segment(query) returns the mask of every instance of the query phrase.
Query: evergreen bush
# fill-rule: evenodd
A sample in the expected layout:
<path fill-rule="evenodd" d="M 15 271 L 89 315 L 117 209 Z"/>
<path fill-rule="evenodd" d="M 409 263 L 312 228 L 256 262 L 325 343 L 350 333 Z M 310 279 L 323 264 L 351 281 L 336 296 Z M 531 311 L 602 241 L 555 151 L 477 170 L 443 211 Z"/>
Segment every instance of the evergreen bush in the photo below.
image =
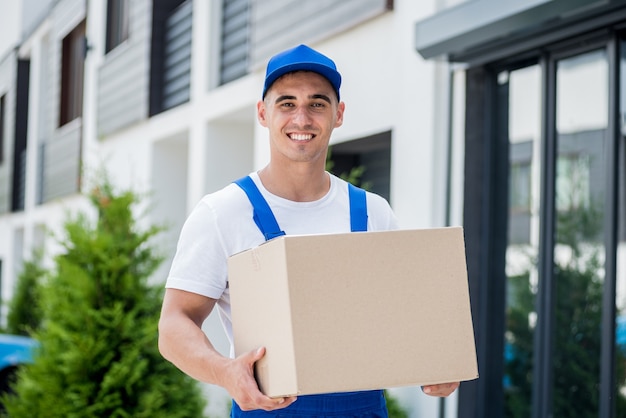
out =
<path fill-rule="evenodd" d="M 10 417 L 110 417 L 169 417 L 202 417 L 204 401 L 198 384 L 161 357 L 157 347 L 157 326 L 162 296 L 162 286 L 149 286 L 148 280 L 162 260 L 149 245 L 149 240 L 162 229 L 156 225 L 140 231 L 133 217 L 133 207 L 139 200 L 133 192 L 116 193 L 107 181 L 91 192 L 89 197 L 98 216 L 93 222 L 83 213 L 67 220 L 64 229 L 66 236 L 61 243 L 64 250 L 56 259 L 56 268 L 41 289 L 42 325 L 33 336 L 41 343 L 32 364 L 20 369 L 13 394 L 4 395 L 2 400 Z"/>
<path fill-rule="evenodd" d="M 39 289 L 46 273 L 46 271 L 42 265 L 42 251 L 35 251 L 32 259 L 25 261 L 22 270 L 17 278 L 16 286 L 14 294 L 8 304 L 7 325 L 5 332 L 9 334 L 29 336 L 39 328 L 42 314 L 39 304 Z"/>

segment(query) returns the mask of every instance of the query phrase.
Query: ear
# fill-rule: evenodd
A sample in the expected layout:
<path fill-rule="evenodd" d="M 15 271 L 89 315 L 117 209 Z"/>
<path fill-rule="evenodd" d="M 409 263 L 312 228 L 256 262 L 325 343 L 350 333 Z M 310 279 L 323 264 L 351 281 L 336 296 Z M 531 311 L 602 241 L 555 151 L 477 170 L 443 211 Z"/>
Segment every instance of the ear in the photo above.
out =
<path fill-rule="evenodd" d="M 345 109 L 345 103 L 343 102 L 339 102 L 337 106 L 336 120 L 335 127 L 335 128 L 338 127 L 342 126 L 343 122 L 343 117 Z"/>
<path fill-rule="evenodd" d="M 257 118 L 259 122 L 263 127 L 267 127 L 266 112 L 266 108 L 264 100 L 259 100 L 257 103 Z"/>

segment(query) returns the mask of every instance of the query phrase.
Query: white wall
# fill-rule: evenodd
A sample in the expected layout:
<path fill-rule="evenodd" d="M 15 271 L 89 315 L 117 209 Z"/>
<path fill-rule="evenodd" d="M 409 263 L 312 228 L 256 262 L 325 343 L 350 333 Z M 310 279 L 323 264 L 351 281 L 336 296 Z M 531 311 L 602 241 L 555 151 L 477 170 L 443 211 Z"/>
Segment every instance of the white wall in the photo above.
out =
<path fill-rule="evenodd" d="M 19 44 L 21 32 L 22 8 L 22 1 L 7 0 L 2 1 L 2 10 L 0 14 L 0 27 L 2 36 L 0 36 L 0 60 L 4 58 L 10 50 L 14 49 Z"/>

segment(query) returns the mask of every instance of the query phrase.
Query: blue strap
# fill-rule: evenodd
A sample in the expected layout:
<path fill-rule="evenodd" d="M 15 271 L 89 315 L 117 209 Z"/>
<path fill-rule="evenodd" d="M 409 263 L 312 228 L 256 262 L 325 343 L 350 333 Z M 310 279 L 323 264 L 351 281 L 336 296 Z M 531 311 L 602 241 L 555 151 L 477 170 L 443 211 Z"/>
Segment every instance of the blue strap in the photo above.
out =
<path fill-rule="evenodd" d="M 255 183 L 248 175 L 239 179 L 234 182 L 245 192 L 253 207 L 253 219 L 267 241 L 279 236 L 285 235 L 285 232 L 281 230 L 275 217 L 267 202 L 258 189 Z M 367 231 L 367 219 L 366 191 L 349 183 L 348 185 L 350 208 L 350 213 L 351 231 L 356 232 Z"/>
<path fill-rule="evenodd" d="M 271 209 L 254 182 L 248 175 L 235 181 L 238 186 L 242 188 L 247 195 L 253 207 L 253 218 L 266 240 L 269 240 L 286 234 L 280 228 Z"/>
<path fill-rule="evenodd" d="M 350 212 L 351 232 L 358 232 L 367 231 L 367 225 L 368 217 L 367 212 L 366 195 L 366 191 L 349 183 L 348 184 L 350 207 Z"/>

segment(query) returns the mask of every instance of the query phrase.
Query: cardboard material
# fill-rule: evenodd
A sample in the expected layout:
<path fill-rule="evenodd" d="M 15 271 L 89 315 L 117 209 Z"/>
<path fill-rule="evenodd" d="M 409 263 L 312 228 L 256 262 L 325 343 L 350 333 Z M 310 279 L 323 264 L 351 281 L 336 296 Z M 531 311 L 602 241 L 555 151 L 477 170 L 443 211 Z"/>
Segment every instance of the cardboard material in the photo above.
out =
<path fill-rule="evenodd" d="M 478 377 L 477 363 L 469 297 L 463 231 L 461 227 L 280 237 L 229 258 L 229 279 L 235 351 L 236 356 L 264 345 L 267 353 L 256 365 L 257 380 L 262 391 L 270 397 L 389 388 L 471 380 Z"/>

